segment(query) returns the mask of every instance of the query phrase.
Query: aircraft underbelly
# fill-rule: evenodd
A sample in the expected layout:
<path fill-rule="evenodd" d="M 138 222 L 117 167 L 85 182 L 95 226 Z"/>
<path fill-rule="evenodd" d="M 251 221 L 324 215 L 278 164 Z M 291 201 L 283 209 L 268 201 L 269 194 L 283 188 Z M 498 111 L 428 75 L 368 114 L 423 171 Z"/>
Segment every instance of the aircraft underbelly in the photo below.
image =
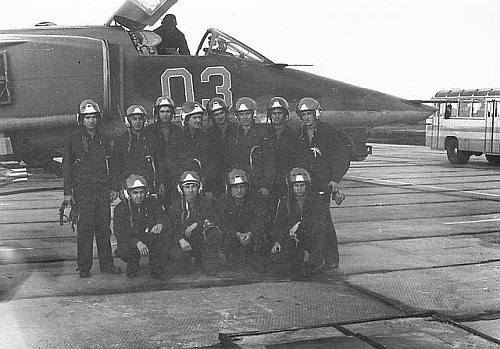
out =
<path fill-rule="evenodd" d="M 337 111 L 325 110 L 322 115 L 323 120 L 338 128 L 352 128 L 361 127 L 365 128 L 393 124 L 411 124 L 425 119 L 429 114 L 429 112 L 425 110 L 420 111 L 418 110 L 392 110 L 370 111 Z"/>

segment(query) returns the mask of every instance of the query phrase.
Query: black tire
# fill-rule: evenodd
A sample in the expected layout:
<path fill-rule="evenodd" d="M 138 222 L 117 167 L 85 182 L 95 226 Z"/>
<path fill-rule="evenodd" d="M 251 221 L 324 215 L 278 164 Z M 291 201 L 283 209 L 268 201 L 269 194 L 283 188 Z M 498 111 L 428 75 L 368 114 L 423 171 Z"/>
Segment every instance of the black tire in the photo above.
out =
<path fill-rule="evenodd" d="M 448 159 L 451 164 L 466 164 L 469 160 L 471 154 L 467 152 L 459 150 L 458 147 L 458 141 L 455 139 L 450 139 L 446 144 L 446 150 Z"/>
<path fill-rule="evenodd" d="M 486 158 L 488 162 L 494 165 L 500 165 L 500 155 L 485 155 Z"/>

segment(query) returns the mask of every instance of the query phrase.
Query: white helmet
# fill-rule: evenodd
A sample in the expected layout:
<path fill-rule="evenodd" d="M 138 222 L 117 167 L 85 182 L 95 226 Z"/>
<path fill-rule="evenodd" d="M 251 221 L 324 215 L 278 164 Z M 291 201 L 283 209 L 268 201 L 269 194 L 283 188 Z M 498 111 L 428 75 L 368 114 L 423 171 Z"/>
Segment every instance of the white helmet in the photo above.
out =
<path fill-rule="evenodd" d="M 202 114 L 202 118 L 206 111 L 204 107 L 199 103 L 195 101 L 189 101 L 185 103 L 184 103 L 182 107 L 181 114 L 181 122 L 182 126 L 184 126 L 188 123 L 189 119 L 192 115 L 198 114 Z"/>

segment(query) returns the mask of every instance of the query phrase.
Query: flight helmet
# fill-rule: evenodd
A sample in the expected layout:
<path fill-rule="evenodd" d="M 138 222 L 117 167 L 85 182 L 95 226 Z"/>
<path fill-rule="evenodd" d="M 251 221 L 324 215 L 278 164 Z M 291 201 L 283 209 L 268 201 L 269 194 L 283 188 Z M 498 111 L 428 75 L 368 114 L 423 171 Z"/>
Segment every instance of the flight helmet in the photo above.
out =
<path fill-rule="evenodd" d="M 228 188 L 234 185 L 241 184 L 249 184 L 249 179 L 247 173 L 243 170 L 236 168 L 229 172 L 226 178 L 226 185 Z"/>
<path fill-rule="evenodd" d="M 161 107 L 166 106 L 168 106 L 171 110 L 174 115 L 175 111 L 175 104 L 171 97 L 165 96 L 161 96 L 156 99 L 153 108 L 154 121 L 156 122 L 159 118 L 158 114 Z"/>
<path fill-rule="evenodd" d="M 178 192 L 182 195 L 184 194 L 182 187 L 187 184 L 193 184 L 193 183 L 198 185 L 198 193 L 201 193 L 203 189 L 203 182 L 202 178 L 197 172 L 193 171 L 187 171 L 183 172 L 179 179 L 179 181 L 177 187 Z"/>
<path fill-rule="evenodd" d="M 83 119 L 84 115 L 89 114 L 98 114 L 98 119 L 100 123 L 102 116 L 102 112 L 98 104 L 92 100 L 90 99 L 86 99 L 81 102 L 78 109 L 77 118 L 77 123 L 82 126 L 83 124 Z"/>
<path fill-rule="evenodd" d="M 221 98 L 217 97 L 213 97 L 208 103 L 206 109 L 209 116 L 212 117 L 212 116 L 216 111 L 223 110 L 228 114 L 229 112 L 226 102 Z"/>
<path fill-rule="evenodd" d="M 182 126 L 186 126 L 191 116 L 195 114 L 200 114 L 204 115 L 206 111 L 204 107 L 199 103 L 195 101 L 188 101 L 182 105 L 181 114 L 181 122 Z"/>
<path fill-rule="evenodd" d="M 281 108 L 283 111 L 285 115 L 285 121 L 288 120 L 290 114 L 290 110 L 288 102 L 284 98 L 280 97 L 274 97 L 269 100 L 269 101 L 267 105 L 266 113 L 267 113 L 268 120 L 272 120 L 271 117 L 272 109 L 277 108 Z"/>
<path fill-rule="evenodd" d="M 319 101 L 313 98 L 309 97 L 306 97 L 301 99 L 297 105 L 296 110 L 297 115 L 300 119 L 300 113 L 301 111 L 314 110 L 315 112 L 316 120 L 317 118 L 318 120 L 321 115 L 322 110 Z"/>
<path fill-rule="evenodd" d="M 248 97 L 241 97 L 236 101 L 234 109 L 235 113 L 248 110 L 253 111 L 253 117 L 255 118 L 257 115 L 257 109 L 258 111 L 257 103 L 252 99 Z"/>
<path fill-rule="evenodd" d="M 130 116 L 135 115 L 142 115 L 144 118 L 146 123 L 148 119 L 148 115 L 144 107 L 140 105 L 133 105 L 129 106 L 126 112 L 125 124 L 129 127 L 131 126 L 129 119 Z"/>
<path fill-rule="evenodd" d="M 137 188 L 146 188 L 148 187 L 146 179 L 143 176 L 135 174 L 131 174 L 126 180 L 126 188 L 127 190 L 131 190 Z"/>
<path fill-rule="evenodd" d="M 297 167 L 294 167 L 289 173 L 287 177 L 287 183 L 289 187 L 293 186 L 293 184 L 298 183 L 305 183 L 309 185 L 311 184 L 311 178 L 309 174 L 305 169 Z"/>

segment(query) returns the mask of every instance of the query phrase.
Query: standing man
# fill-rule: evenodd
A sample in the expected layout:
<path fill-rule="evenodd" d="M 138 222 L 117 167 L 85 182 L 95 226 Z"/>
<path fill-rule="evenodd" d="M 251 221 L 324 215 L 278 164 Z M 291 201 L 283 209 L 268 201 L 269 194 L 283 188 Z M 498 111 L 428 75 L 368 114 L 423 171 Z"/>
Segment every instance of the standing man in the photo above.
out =
<path fill-rule="evenodd" d="M 257 115 L 257 104 L 253 99 L 246 97 L 239 98 L 235 105 L 235 113 L 238 119 L 239 124 L 236 132 L 229 134 L 226 143 L 226 148 L 225 169 L 228 171 L 234 168 L 239 168 L 245 171 L 249 176 L 250 190 L 262 196 L 265 200 L 269 202 L 271 189 L 274 181 L 275 171 L 275 156 L 273 146 L 268 133 L 264 127 L 255 125 L 255 119 Z"/>
<path fill-rule="evenodd" d="M 229 110 L 224 100 L 215 96 L 207 103 L 207 112 L 213 123 L 207 130 L 208 141 L 209 145 L 208 160 L 213 170 L 211 180 L 206 182 L 207 192 L 211 192 L 216 196 L 222 195 L 225 190 L 225 174 L 224 170 L 225 148 L 225 143 L 228 138 L 228 135 L 236 133 L 237 128 L 237 124 L 229 121 Z"/>
<path fill-rule="evenodd" d="M 340 191 L 339 186 L 340 181 L 347 171 L 350 165 L 350 155 L 348 147 L 343 143 L 338 132 L 329 125 L 319 120 L 321 116 L 321 108 L 319 103 L 315 98 L 306 97 L 301 99 L 297 105 L 296 112 L 303 124 L 301 134 L 299 137 L 299 164 L 310 173 L 312 181 L 312 190 L 320 195 L 324 204 L 324 208 L 328 213 L 326 221 L 328 227 L 328 231 L 324 255 L 325 269 L 337 268 L 339 264 L 339 256 L 336 232 L 329 212 L 330 198 L 333 198 L 338 205 L 344 200 L 344 194 Z"/>
<path fill-rule="evenodd" d="M 95 236 L 97 246 L 99 265 L 101 273 L 119 274 L 122 270 L 114 266 L 110 241 L 111 232 L 110 225 L 111 210 L 110 205 L 117 197 L 118 186 L 116 182 L 116 172 L 112 162 L 110 141 L 100 132 L 98 128 L 102 118 L 102 113 L 97 103 L 91 100 L 85 100 L 80 103 L 78 111 L 77 118 L 80 129 L 70 136 L 64 151 L 63 160 L 64 200 L 69 206 L 77 205 L 79 212 L 79 220 L 77 226 L 77 269 L 81 278 L 88 278 L 93 264 L 92 258 L 93 252 L 93 240 Z"/>
<path fill-rule="evenodd" d="M 143 176 L 132 174 L 126 179 L 126 188 L 128 195 L 125 201 L 121 201 L 116 207 L 114 211 L 114 230 L 118 245 L 115 252 L 117 257 L 121 258 L 127 265 L 126 276 L 129 278 L 137 278 L 139 270 L 139 262 L 141 256 L 149 256 L 149 262 L 150 272 L 152 277 L 160 280 L 166 280 L 165 270 L 168 251 L 167 246 L 167 235 L 164 230 L 166 215 L 159 203 L 155 198 L 147 195 L 148 187 L 146 180 Z"/>
<path fill-rule="evenodd" d="M 168 209 L 173 199 L 177 179 L 174 175 L 175 170 L 174 161 L 173 139 L 175 138 L 175 134 L 181 131 L 180 127 L 172 123 L 172 119 L 175 114 L 175 103 L 169 96 L 161 96 L 156 99 L 153 108 L 154 123 L 150 124 L 146 126 L 144 132 L 157 138 L 159 142 L 158 153 L 158 164 L 164 176 L 164 190 L 159 190 L 160 195 L 158 199 L 165 209 Z"/>
<path fill-rule="evenodd" d="M 319 194 L 311 190 L 311 179 L 308 172 L 301 168 L 292 168 L 287 177 L 288 193 L 279 200 L 276 216 L 273 238 L 274 242 L 271 253 L 276 256 L 280 256 L 288 270 L 292 272 L 294 276 L 302 275 L 311 276 L 321 271 L 323 263 L 325 243 L 327 234 L 326 216 L 329 212 L 324 209 L 324 205 L 319 197 Z M 309 252 L 309 260 L 304 263 L 304 251 Z"/>
<path fill-rule="evenodd" d="M 161 43 L 157 46 L 158 54 L 163 55 L 191 55 L 184 35 L 177 27 L 177 23 L 175 15 L 171 14 L 167 14 L 163 19 L 160 27 L 159 27 L 153 31 L 159 35 L 162 39 Z"/>
<path fill-rule="evenodd" d="M 275 153 L 276 163 L 276 167 L 272 191 L 273 201 L 272 206 L 275 210 L 278 199 L 286 195 L 287 191 L 286 179 L 289 172 L 297 160 L 298 144 L 298 133 L 292 129 L 287 125 L 290 115 L 290 110 L 288 102 L 283 97 L 272 97 L 267 104 L 267 118 L 271 121 L 272 127 L 270 131 Z"/>
<path fill-rule="evenodd" d="M 178 199 L 174 201 L 167 212 L 168 222 L 172 244 L 169 255 L 176 265 L 178 270 L 186 274 L 192 272 L 192 257 L 194 257 L 196 265 L 201 266 L 204 273 L 208 275 L 214 275 L 220 269 L 220 263 L 219 254 L 222 241 L 222 233 L 218 227 L 219 219 L 212 205 L 212 201 L 207 199 L 203 194 L 203 182 L 198 173 L 191 171 L 186 171 L 180 177 L 178 187 L 179 192 L 181 195 Z"/>
<path fill-rule="evenodd" d="M 269 248 L 267 244 L 268 240 L 266 236 L 270 227 L 270 217 L 261 199 L 253 193 L 249 191 L 249 179 L 245 171 L 236 168 L 231 170 L 226 179 L 226 193 L 218 198 L 216 204 L 216 209 L 221 221 L 220 227 L 224 234 L 224 253 L 226 257 L 226 263 L 229 268 L 237 269 L 243 265 L 250 265 L 258 271 L 265 271 L 266 264 Z"/>
<path fill-rule="evenodd" d="M 120 182 L 125 191 L 125 180 L 132 174 L 138 174 L 144 177 L 150 185 L 150 191 L 161 195 L 164 188 L 164 171 L 158 166 L 159 162 L 159 141 L 155 134 L 148 132 L 143 132 L 148 115 L 144 107 L 139 105 L 131 105 L 127 110 L 125 122 L 129 129 L 122 134 L 115 142 L 113 149 L 114 155 L 118 165 Z"/>
<path fill-rule="evenodd" d="M 206 114 L 205 108 L 197 102 L 193 101 L 189 101 L 183 104 L 181 112 L 181 117 L 182 131 L 176 134 L 173 141 L 172 157 L 176 167 L 174 175 L 178 178 L 183 172 L 188 170 L 197 172 L 204 180 L 212 178 L 212 168 L 208 158 L 209 148 L 207 134 L 202 128 L 203 118 Z"/>

